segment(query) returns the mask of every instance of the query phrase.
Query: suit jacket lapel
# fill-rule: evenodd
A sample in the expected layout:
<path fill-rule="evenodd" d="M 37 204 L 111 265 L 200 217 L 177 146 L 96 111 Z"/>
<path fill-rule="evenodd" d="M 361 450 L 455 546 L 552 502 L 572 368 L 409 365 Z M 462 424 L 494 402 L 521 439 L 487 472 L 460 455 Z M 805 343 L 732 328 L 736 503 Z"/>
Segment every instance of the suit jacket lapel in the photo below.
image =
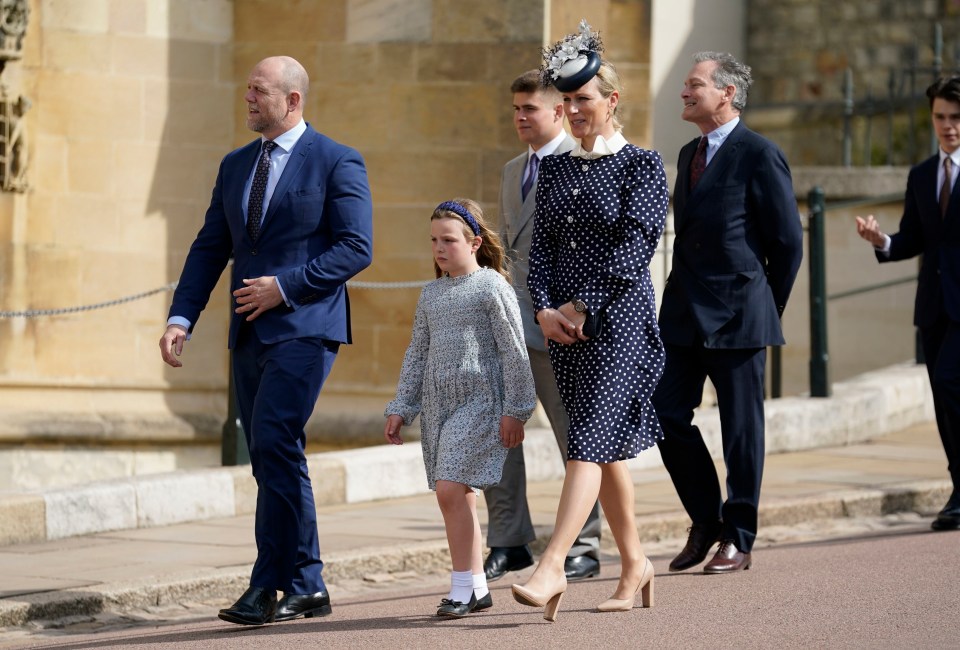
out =
<path fill-rule="evenodd" d="M 236 173 L 230 175 L 229 179 L 223 189 L 224 211 L 226 215 L 236 215 L 242 228 L 244 224 L 244 210 L 246 206 L 243 206 L 245 186 L 253 171 L 260 153 L 260 139 L 247 145 L 247 150 L 239 152 L 235 166 Z"/>
<path fill-rule="evenodd" d="M 294 178 L 296 178 L 307 158 L 307 154 L 315 138 L 315 132 L 308 125 L 307 129 L 296 143 L 288 161 L 271 197 L 261 229 L 261 237 L 265 231 L 275 219 L 275 214 L 278 206 L 289 189 Z"/>
<path fill-rule="evenodd" d="M 509 163 L 504 172 L 503 187 L 504 197 L 506 226 L 505 230 L 510 237 L 505 243 L 507 247 L 512 248 L 525 218 L 521 213 L 523 206 L 521 200 L 521 190 L 522 172 L 524 168 L 523 159 L 518 157 Z"/>
<path fill-rule="evenodd" d="M 516 167 L 507 170 L 508 174 L 516 173 L 515 179 L 505 177 L 509 194 L 506 199 L 517 202 L 512 206 L 517 209 L 510 211 L 517 216 L 509 232 L 513 235 L 508 245 L 512 247 L 521 232 L 528 227 L 532 227 L 532 222 L 535 212 L 535 200 L 539 178 L 539 173 L 526 198 L 522 199 L 521 189 L 523 172 L 527 163 L 525 157 Z M 563 154 L 572 150 L 576 143 L 568 134 L 551 155 Z"/>
<path fill-rule="evenodd" d="M 696 186 L 690 190 L 688 196 L 687 207 L 693 208 L 710 195 L 712 187 L 723 175 L 726 168 L 736 157 L 742 142 L 742 137 L 745 131 L 742 120 L 727 137 L 708 164 Z M 686 174 L 689 178 L 689 169 Z"/>

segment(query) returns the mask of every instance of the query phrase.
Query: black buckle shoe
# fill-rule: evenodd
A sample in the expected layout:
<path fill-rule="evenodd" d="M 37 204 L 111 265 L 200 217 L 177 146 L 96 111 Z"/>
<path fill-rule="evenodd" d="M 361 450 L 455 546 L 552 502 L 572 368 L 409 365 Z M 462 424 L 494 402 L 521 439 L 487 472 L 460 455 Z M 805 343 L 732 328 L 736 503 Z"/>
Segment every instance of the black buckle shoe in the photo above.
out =
<path fill-rule="evenodd" d="M 468 603 L 446 599 L 442 599 L 441 604 L 437 611 L 437 616 L 442 617 L 463 617 L 475 610 L 478 603 L 475 593 L 471 593 L 471 597 Z"/>
<path fill-rule="evenodd" d="M 220 610 L 218 615 L 220 619 L 228 622 L 245 625 L 263 625 L 274 621 L 277 607 L 276 591 L 258 587 L 251 587 L 229 608 Z"/>
<path fill-rule="evenodd" d="M 324 590 L 313 594 L 302 595 L 292 594 L 285 594 L 278 604 L 275 618 L 277 622 L 292 620 L 303 617 L 307 618 L 327 616 L 332 613 L 328 591 Z"/>
<path fill-rule="evenodd" d="M 513 547 L 492 547 L 484 563 L 484 572 L 488 582 L 500 579 L 508 572 L 521 570 L 533 565 L 534 561 L 532 553 L 527 545 Z"/>
<path fill-rule="evenodd" d="M 599 561 L 589 556 L 577 556 L 575 557 L 566 557 L 564 564 L 565 576 L 568 582 L 581 580 L 597 576 L 600 572 L 600 565 Z"/>

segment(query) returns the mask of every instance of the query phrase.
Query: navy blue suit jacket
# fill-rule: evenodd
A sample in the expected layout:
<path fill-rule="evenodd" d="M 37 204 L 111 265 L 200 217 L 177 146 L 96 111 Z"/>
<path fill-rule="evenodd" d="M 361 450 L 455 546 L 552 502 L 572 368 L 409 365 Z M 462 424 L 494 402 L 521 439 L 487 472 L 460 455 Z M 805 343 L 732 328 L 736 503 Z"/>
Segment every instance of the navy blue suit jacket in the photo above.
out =
<path fill-rule="evenodd" d="M 762 347 L 784 343 L 780 322 L 802 258 L 803 234 L 789 169 L 783 153 L 774 143 L 753 132 L 740 122 L 722 144 L 692 191 L 689 186 L 689 167 L 699 141 L 699 137 L 681 148 L 674 194 L 674 225 L 673 266 L 663 293 L 660 317 L 661 338 L 668 344 L 690 345 L 699 337 L 707 348 L 725 349 Z"/>
<path fill-rule="evenodd" d="M 252 324 L 259 339 L 266 344 L 302 337 L 316 337 L 343 343 L 352 342 L 346 281 L 372 262 L 372 205 L 364 162 L 359 153 L 324 136 L 308 126 L 294 148 L 268 206 L 258 240 L 254 243 L 247 234 L 242 203 L 245 185 L 255 165 L 261 147 L 259 139 L 226 155 L 221 164 L 205 220 L 189 252 L 168 314 L 188 318 L 194 326 L 231 255 L 234 259 L 230 291 L 243 287 L 242 279 L 276 275 L 289 302 L 264 312 Z M 239 328 L 247 314 L 232 314 L 228 346 L 234 347 Z"/>
<path fill-rule="evenodd" d="M 946 216 L 941 218 L 938 200 L 937 179 L 939 155 L 935 155 L 912 168 L 909 174 L 904 203 L 904 212 L 900 222 L 899 231 L 891 237 L 889 256 L 877 253 L 879 262 L 897 261 L 923 255 L 918 281 L 914 318 L 914 324 L 920 327 L 932 327 L 945 311 L 950 320 L 960 323 L 960 193 L 957 188 L 958 183 L 954 185 Z"/>

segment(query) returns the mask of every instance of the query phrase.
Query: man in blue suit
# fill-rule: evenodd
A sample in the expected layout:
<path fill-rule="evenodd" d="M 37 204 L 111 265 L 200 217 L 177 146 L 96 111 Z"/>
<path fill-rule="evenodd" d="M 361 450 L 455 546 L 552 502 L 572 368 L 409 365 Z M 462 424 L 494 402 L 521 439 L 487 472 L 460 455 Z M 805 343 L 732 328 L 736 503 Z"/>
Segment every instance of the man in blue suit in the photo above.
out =
<path fill-rule="evenodd" d="M 664 289 L 659 321 L 666 352 L 666 368 L 652 399 L 665 436 L 659 445 L 664 464 L 692 521 L 688 543 L 670 565 L 670 571 L 681 571 L 703 562 L 714 542 L 722 542 L 703 572 L 724 573 L 748 569 L 757 529 L 758 507 L 764 457 L 764 378 L 766 346 L 784 344 L 780 320 L 802 259 L 802 230 L 788 165 L 778 146 L 746 128 L 740 120 L 751 81 L 750 68 L 725 53 L 703 52 L 696 54 L 682 91 L 683 119 L 698 126 L 703 136 L 685 145 L 680 152 L 674 195 L 675 234 L 671 272 Z M 727 499 L 722 499 L 718 475 L 699 429 L 692 424 L 694 409 L 700 404 L 706 377 L 710 378 L 716 390 L 727 476 Z"/>
<path fill-rule="evenodd" d="M 372 205 L 364 162 L 356 151 L 330 140 L 305 123 L 302 116 L 309 83 L 305 69 L 291 57 L 264 58 L 250 73 L 245 97 L 248 127 L 262 137 L 226 155 L 221 164 L 205 221 L 189 251 L 169 313 L 168 327 L 159 344 L 164 362 L 179 368 L 183 347 L 229 259 L 233 257 L 231 287 L 236 304 L 228 335 L 239 410 L 258 490 L 255 531 L 258 552 L 248 589 L 232 607 L 219 611 L 221 620 L 250 625 L 330 614 L 330 599 L 323 581 L 313 493 L 305 456 L 305 426 L 341 343 L 350 343 L 349 305 L 345 282 L 370 264 L 372 256 Z M 277 590 L 285 594 L 278 604 Z"/>
<path fill-rule="evenodd" d="M 922 255 L 915 305 L 914 324 L 919 328 L 924 356 L 932 389 L 936 419 L 953 485 L 952 495 L 930 526 L 935 530 L 952 530 L 960 528 L 960 196 L 954 196 L 960 161 L 960 76 L 938 80 L 927 89 L 933 123 L 939 144 L 938 153 L 912 168 L 908 177 L 903 213 L 897 233 L 889 236 L 882 232 L 873 215 L 856 218 L 858 234 L 873 245 L 879 262 L 898 261 Z"/>

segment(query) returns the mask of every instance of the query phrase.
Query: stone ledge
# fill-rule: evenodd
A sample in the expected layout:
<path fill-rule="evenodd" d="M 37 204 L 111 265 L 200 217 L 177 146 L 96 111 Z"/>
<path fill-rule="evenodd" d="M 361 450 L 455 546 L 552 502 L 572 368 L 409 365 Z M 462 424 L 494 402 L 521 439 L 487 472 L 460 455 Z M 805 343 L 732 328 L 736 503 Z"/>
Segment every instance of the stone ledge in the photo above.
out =
<path fill-rule="evenodd" d="M 247 466 L 199 470 L 183 471 L 88 484 L 31 496 L 45 500 L 44 531 L 36 525 L 36 506 L 26 507 L 22 496 L 0 497 L 0 517 L 19 533 L 7 543 L 43 541 L 100 532 L 254 513 L 257 490 Z M 900 364 L 836 384 L 831 398 L 789 397 L 766 402 L 767 454 L 860 442 L 934 418 L 925 368 L 914 364 Z M 315 454 L 308 457 L 317 505 L 337 505 L 428 493 L 420 446 L 413 442 L 398 447 L 388 446 Z M 530 429 L 524 445 L 528 481 L 561 480 L 563 468 L 552 432 L 546 429 Z M 696 421 L 714 458 L 720 458 L 722 447 L 718 413 L 716 407 L 698 410 Z M 631 470 L 660 466 L 659 452 L 655 449 L 628 462 Z"/>

